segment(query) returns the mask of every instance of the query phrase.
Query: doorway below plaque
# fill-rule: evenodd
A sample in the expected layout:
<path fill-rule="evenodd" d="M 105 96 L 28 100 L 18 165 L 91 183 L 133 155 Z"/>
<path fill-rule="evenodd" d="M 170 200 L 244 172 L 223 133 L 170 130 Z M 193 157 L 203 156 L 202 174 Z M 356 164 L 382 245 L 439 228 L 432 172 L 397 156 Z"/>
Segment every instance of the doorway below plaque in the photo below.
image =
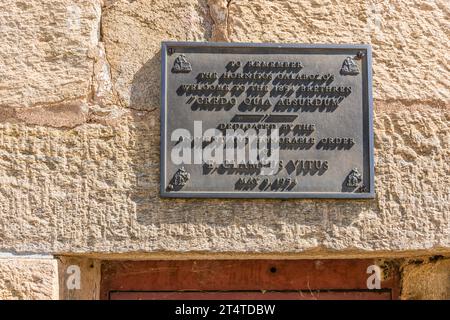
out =
<path fill-rule="evenodd" d="M 188 300 L 192 299 L 207 300 L 329 300 L 390 300 L 399 298 L 399 278 L 397 269 L 390 268 L 388 274 L 384 272 L 378 289 L 368 289 L 371 266 L 377 265 L 374 259 L 339 260 L 330 259 L 328 260 L 183 260 L 161 261 L 104 261 L 102 265 L 101 298 L 105 300 Z"/>

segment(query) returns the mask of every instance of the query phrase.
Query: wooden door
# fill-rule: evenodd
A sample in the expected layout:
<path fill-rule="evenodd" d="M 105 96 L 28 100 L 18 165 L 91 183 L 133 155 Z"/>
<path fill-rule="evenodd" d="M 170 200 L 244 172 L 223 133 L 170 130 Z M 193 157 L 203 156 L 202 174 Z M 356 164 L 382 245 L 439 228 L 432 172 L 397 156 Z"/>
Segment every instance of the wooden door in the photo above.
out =
<path fill-rule="evenodd" d="M 171 299 L 194 299 L 217 300 L 221 299 L 232 300 L 245 299 L 249 300 L 306 299 L 357 299 L 378 300 L 397 299 L 399 294 L 398 289 L 398 270 L 391 268 L 385 280 L 381 281 L 380 289 L 368 290 L 367 285 L 367 280 L 370 275 L 366 272 L 368 267 L 376 263 L 372 260 L 333 260 L 188 260 L 166 261 L 124 261 L 120 262 L 110 261 L 104 262 L 102 266 L 102 272 L 101 295 L 102 299 L 154 299 L 158 300 Z"/>

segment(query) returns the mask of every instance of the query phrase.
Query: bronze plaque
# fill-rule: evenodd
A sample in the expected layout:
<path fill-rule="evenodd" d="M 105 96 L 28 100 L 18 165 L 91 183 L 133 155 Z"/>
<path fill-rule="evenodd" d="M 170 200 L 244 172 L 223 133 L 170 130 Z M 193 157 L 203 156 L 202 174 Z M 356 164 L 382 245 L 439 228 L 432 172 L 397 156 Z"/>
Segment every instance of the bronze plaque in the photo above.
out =
<path fill-rule="evenodd" d="M 374 198 L 374 186 L 371 73 L 371 49 L 369 45 L 316 45 L 171 42 L 163 42 L 162 46 L 161 117 L 161 197 L 269 198 Z"/>

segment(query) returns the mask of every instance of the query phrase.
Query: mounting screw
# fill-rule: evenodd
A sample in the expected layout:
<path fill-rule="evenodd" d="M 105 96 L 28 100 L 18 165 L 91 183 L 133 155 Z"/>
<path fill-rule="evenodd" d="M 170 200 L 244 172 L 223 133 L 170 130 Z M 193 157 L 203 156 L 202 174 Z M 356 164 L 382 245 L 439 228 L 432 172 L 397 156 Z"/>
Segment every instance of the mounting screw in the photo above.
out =
<path fill-rule="evenodd" d="M 366 54 L 362 51 L 359 51 L 356 55 L 356 57 L 354 58 L 358 59 L 362 59 L 365 55 Z"/>

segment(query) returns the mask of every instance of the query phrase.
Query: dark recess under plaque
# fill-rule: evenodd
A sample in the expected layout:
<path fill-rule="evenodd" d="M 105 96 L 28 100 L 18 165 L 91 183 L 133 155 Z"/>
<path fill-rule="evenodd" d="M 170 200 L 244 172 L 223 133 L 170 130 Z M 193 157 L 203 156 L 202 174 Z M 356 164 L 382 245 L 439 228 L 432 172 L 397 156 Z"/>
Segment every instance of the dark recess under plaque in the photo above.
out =
<path fill-rule="evenodd" d="M 169 42 L 162 42 L 161 112 L 161 167 L 160 192 L 163 197 L 261 198 L 374 198 L 374 190 L 371 47 L 367 45 L 279 44 Z M 194 144 L 194 121 L 201 121 L 203 131 L 214 128 L 225 133 L 224 126 L 229 125 L 257 128 L 279 128 L 280 159 L 282 163 L 274 175 L 265 176 L 260 174 L 260 169 L 249 166 L 243 167 L 226 164 L 187 163 L 175 164 L 172 160 L 172 150 L 188 143 Z M 174 129 L 186 129 L 191 136 L 184 136 L 175 142 L 170 139 Z M 214 141 L 203 141 L 203 148 Z"/>

